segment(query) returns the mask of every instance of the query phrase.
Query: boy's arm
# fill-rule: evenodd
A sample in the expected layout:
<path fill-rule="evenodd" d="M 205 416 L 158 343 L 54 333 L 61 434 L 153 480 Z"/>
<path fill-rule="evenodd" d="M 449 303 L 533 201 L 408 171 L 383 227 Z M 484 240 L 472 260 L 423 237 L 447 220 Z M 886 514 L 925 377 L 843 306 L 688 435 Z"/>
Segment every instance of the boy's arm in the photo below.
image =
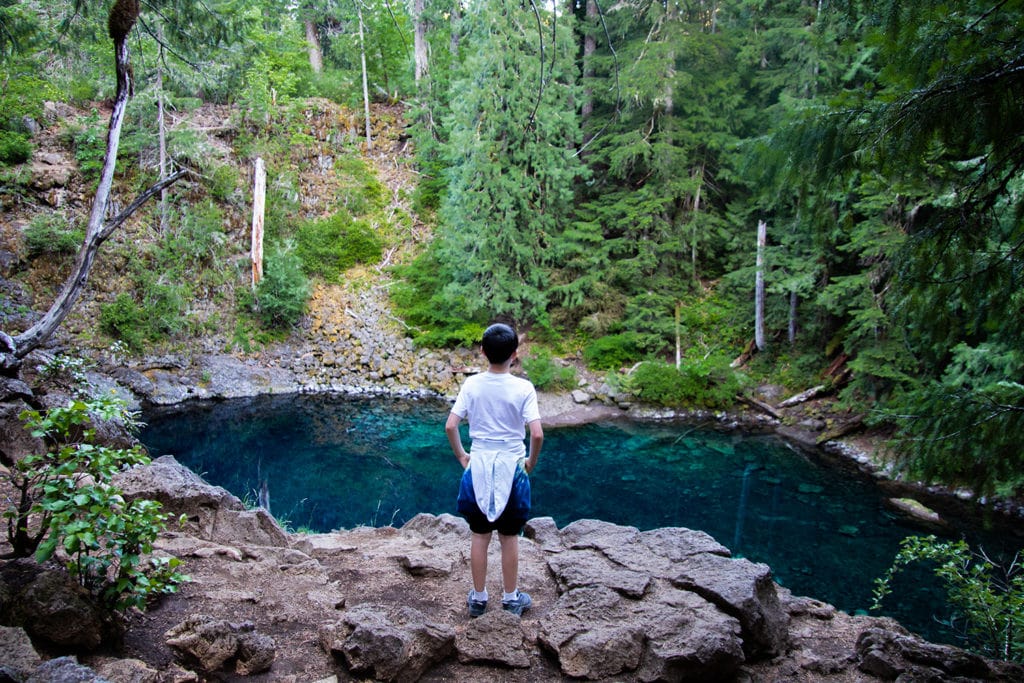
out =
<path fill-rule="evenodd" d="M 535 468 L 542 446 L 544 437 L 542 425 L 540 419 L 531 421 L 528 425 L 530 434 L 529 455 L 524 466 L 525 471 L 529 474 Z"/>
<path fill-rule="evenodd" d="M 454 454 L 464 469 L 469 466 L 469 455 L 464 449 L 459 431 L 459 426 L 461 422 L 461 418 L 453 412 L 450 412 L 446 421 L 445 430 L 448 440 Z"/>

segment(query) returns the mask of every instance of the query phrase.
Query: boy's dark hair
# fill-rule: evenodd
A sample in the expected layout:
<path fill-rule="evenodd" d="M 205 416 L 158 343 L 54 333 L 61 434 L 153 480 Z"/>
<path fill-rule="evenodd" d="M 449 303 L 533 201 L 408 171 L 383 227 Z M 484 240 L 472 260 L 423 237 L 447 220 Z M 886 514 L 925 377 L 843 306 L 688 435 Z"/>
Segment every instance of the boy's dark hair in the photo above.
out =
<path fill-rule="evenodd" d="M 482 338 L 482 345 L 483 351 L 489 362 L 493 364 L 500 364 L 506 362 L 518 348 L 518 337 L 513 328 L 505 324 L 497 323 L 488 327 L 484 332 Z"/>

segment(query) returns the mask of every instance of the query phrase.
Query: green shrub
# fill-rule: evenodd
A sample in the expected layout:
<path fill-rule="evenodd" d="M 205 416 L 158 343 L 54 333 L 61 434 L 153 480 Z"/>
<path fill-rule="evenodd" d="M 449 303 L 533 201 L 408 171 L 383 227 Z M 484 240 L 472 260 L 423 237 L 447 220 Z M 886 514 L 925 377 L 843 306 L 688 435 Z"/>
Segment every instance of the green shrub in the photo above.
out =
<path fill-rule="evenodd" d="M 237 171 L 229 164 L 218 165 L 211 173 L 208 183 L 210 196 L 219 201 L 226 202 L 233 198 L 239 186 L 239 180 Z"/>
<path fill-rule="evenodd" d="M 883 600 L 891 591 L 891 582 L 898 571 L 909 564 L 923 562 L 931 565 L 945 586 L 948 604 L 954 612 L 950 618 L 940 621 L 960 632 L 970 648 L 984 655 L 1012 661 L 1024 661 L 1024 572 L 1017 556 L 1008 567 L 1000 567 L 984 554 L 973 552 L 965 541 L 941 541 L 931 534 L 925 537 L 911 536 L 904 539 L 892 565 L 883 576 L 876 580 L 872 609 L 879 609 Z"/>
<path fill-rule="evenodd" d="M 141 273 L 138 287 L 141 291 L 142 303 L 137 302 L 129 293 L 120 293 L 112 303 L 101 305 L 99 320 L 101 330 L 122 341 L 133 351 L 143 351 L 147 341 L 157 341 L 182 330 L 185 325 L 183 313 L 188 295 L 187 285 L 162 283 L 154 273 Z"/>
<path fill-rule="evenodd" d="M 29 136 L 24 133 L 0 130 L 0 164 L 11 165 L 21 164 L 31 159 L 32 147 Z"/>
<path fill-rule="evenodd" d="M 102 331 L 122 341 L 133 351 L 141 351 L 148 336 L 146 323 L 142 309 L 134 300 L 130 294 L 120 293 L 112 303 L 101 305 L 100 309 L 99 324 Z"/>
<path fill-rule="evenodd" d="M 70 226 L 67 217 L 58 211 L 44 214 L 38 214 L 31 219 L 24 231 L 26 245 L 29 255 L 54 254 L 66 253 L 70 254 L 77 253 L 84 241 L 85 234 L 84 230 Z"/>
<path fill-rule="evenodd" d="M 352 220 L 346 212 L 341 211 L 327 218 L 307 222 L 300 226 L 297 232 L 296 253 L 301 260 L 305 272 L 309 275 L 318 275 L 330 281 L 338 281 L 345 270 L 359 263 L 370 264 L 380 260 L 383 248 L 381 240 L 365 222 Z"/>
<path fill-rule="evenodd" d="M 99 176 L 102 170 L 103 161 L 106 150 L 106 136 L 107 128 L 100 119 L 98 112 L 94 108 L 81 126 L 74 127 L 71 131 L 72 141 L 75 153 L 75 157 L 82 175 L 89 181 L 98 182 Z"/>
<path fill-rule="evenodd" d="M 39 563 L 60 555 L 70 573 L 109 609 L 144 608 L 151 598 L 173 592 L 189 578 L 177 571 L 181 561 L 173 557 L 152 557 L 153 543 L 166 526 L 167 515 L 160 513 L 160 504 L 149 500 L 126 501 L 121 491 L 111 483 L 113 476 L 124 468 L 150 462 L 140 447 L 117 449 L 95 444 L 95 422 L 115 420 L 130 427 L 137 424 L 123 402 L 111 395 L 70 401 L 68 405 L 43 412 L 28 409 L 20 415 L 34 436 L 48 442 L 48 453 L 29 455 L 3 474 L 21 495 L 4 512 L 8 537 L 16 557 L 34 556 Z"/>
<path fill-rule="evenodd" d="M 485 321 L 475 318 L 468 319 L 463 312 L 469 308 L 458 299 L 444 292 L 445 272 L 437 256 L 436 247 L 431 246 L 408 265 L 393 269 L 399 278 L 390 290 L 391 298 L 399 315 L 411 326 L 409 333 L 418 345 L 434 348 L 445 348 L 454 346 L 469 347 L 480 343 L 485 326 Z"/>
<path fill-rule="evenodd" d="M 626 386 L 640 401 L 668 407 L 721 408 L 731 405 L 742 386 L 741 378 L 729 365 L 727 359 L 719 357 L 684 360 L 681 368 L 677 370 L 674 365 L 658 362 L 645 362 L 639 365 L 628 379 Z"/>
<path fill-rule="evenodd" d="M 558 365 L 554 360 L 550 351 L 540 348 L 531 350 L 530 354 L 522 359 L 522 365 L 529 379 L 538 390 L 568 390 L 574 387 L 576 383 L 576 373 L 575 368 Z"/>
<path fill-rule="evenodd" d="M 647 336 L 630 331 L 602 337 L 591 342 L 583 349 L 583 357 L 587 365 L 592 368 L 602 370 L 616 370 L 631 365 L 644 358 L 648 355 L 647 348 L 651 340 Z"/>
<path fill-rule="evenodd" d="M 263 277 L 256 287 L 255 306 L 255 314 L 264 327 L 274 329 L 289 328 L 299 321 L 305 311 L 310 289 L 309 282 L 302 269 L 302 264 L 297 255 L 289 251 L 276 251 L 265 260 Z"/>

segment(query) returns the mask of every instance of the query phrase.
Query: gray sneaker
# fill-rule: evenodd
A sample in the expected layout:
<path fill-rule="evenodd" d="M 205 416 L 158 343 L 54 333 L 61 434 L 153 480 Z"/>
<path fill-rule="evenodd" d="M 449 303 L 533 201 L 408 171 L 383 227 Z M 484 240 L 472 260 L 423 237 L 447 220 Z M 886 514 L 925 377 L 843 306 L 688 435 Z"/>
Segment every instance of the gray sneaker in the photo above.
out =
<path fill-rule="evenodd" d="M 471 590 L 467 598 L 467 603 L 470 617 L 475 618 L 484 614 L 487 606 L 487 601 L 475 600 L 472 597 L 472 592 Z"/>
<path fill-rule="evenodd" d="M 503 600 L 502 605 L 503 609 L 517 616 L 521 616 L 523 612 L 531 608 L 532 602 L 530 595 L 520 590 L 517 600 L 507 601 Z"/>

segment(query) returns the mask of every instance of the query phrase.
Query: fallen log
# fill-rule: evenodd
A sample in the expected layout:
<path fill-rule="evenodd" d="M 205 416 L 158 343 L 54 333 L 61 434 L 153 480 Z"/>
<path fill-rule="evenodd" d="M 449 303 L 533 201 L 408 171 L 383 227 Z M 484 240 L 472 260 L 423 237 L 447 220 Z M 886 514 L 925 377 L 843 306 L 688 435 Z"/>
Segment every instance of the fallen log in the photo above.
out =
<path fill-rule="evenodd" d="M 858 415 L 850 419 L 821 434 L 816 440 L 819 445 L 845 436 L 864 427 L 864 415 Z"/>
<path fill-rule="evenodd" d="M 778 404 L 780 408 L 790 407 L 810 400 L 828 392 L 826 385 L 819 385 L 791 397 Z"/>

